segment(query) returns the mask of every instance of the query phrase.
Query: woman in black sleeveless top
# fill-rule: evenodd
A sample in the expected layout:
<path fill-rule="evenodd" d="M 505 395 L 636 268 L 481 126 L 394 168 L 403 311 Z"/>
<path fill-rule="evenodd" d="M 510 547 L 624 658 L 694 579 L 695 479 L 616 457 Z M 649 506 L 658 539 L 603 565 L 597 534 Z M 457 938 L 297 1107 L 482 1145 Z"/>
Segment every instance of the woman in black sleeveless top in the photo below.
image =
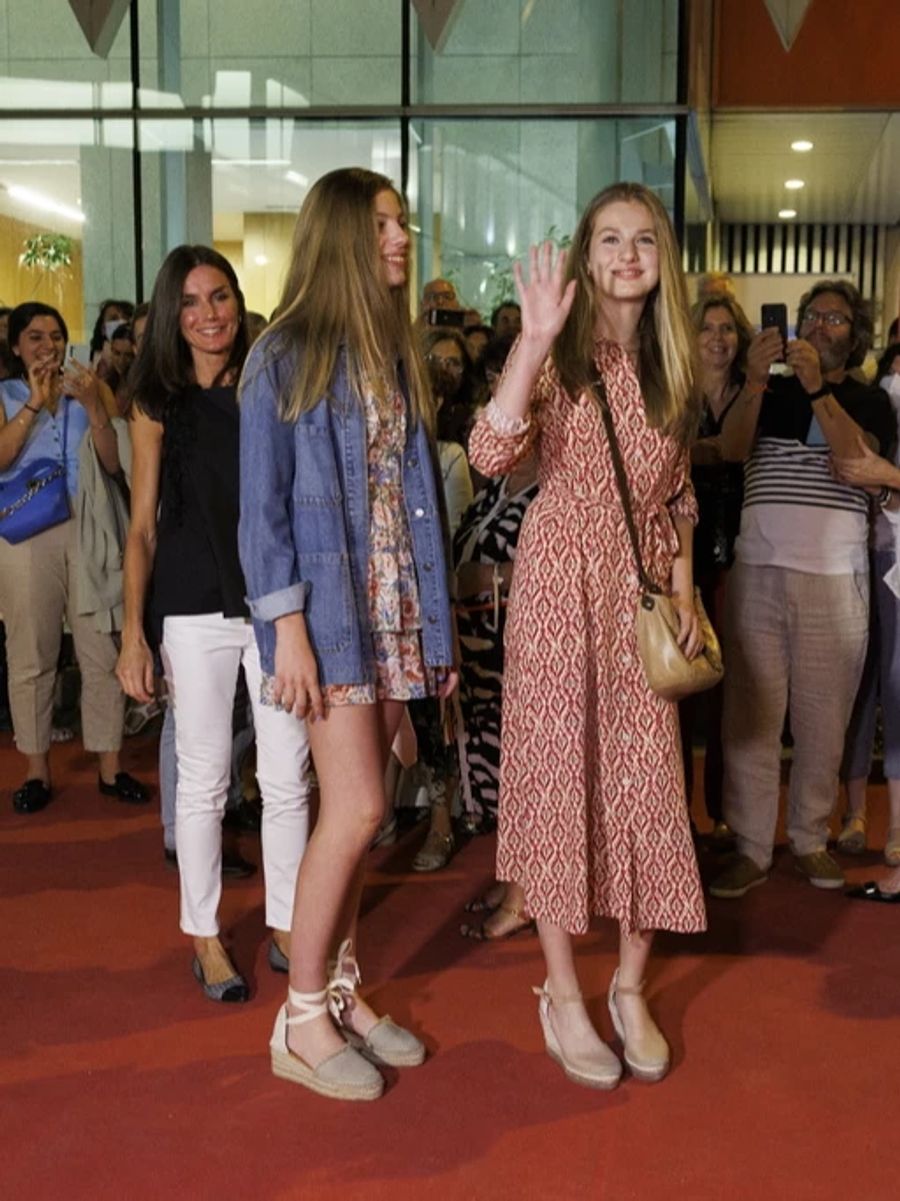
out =
<path fill-rule="evenodd" d="M 181 929 L 194 938 L 194 973 L 209 998 L 224 1001 L 246 1001 L 249 990 L 219 940 L 217 910 L 221 887 L 221 822 L 229 779 L 233 700 L 240 666 L 245 671 L 254 712 L 263 813 L 262 835 L 267 921 L 272 928 L 271 965 L 285 971 L 295 879 L 308 832 L 308 744 L 305 726 L 289 714 L 259 704 L 261 672 L 237 549 L 239 420 L 235 386 L 247 347 L 244 305 L 234 272 L 226 260 L 210 248 L 181 246 L 169 253 L 155 284 L 145 336 L 134 369 L 132 523 L 125 558 L 125 625 L 118 675 L 126 691 L 140 701 L 149 700 L 153 687 L 152 655 L 144 627 L 145 610 L 150 641 L 159 639 L 175 721 L 177 761 L 176 837 L 181 887 Z"/>

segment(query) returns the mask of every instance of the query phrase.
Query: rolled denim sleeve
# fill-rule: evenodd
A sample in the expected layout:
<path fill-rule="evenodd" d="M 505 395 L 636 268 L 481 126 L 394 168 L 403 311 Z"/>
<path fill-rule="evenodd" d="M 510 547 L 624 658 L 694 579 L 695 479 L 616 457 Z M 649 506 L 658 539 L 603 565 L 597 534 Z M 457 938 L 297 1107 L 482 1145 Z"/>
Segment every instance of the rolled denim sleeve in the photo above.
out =
<path fill-rule="evenodd" d="M 245 368 L 240 391 L 240 488 L 239 553 L 247 588 L 247 601 L 254 618 L 270 622 L 289 613 L 304 611 L 309 587 L 299 577 L 293 530 L 293 493 L 295 466 L 294 426 L 279 417 L 279 388 L 277 363 L 265 361 L 261 345 L 257 353 L 252 354 Z"/>

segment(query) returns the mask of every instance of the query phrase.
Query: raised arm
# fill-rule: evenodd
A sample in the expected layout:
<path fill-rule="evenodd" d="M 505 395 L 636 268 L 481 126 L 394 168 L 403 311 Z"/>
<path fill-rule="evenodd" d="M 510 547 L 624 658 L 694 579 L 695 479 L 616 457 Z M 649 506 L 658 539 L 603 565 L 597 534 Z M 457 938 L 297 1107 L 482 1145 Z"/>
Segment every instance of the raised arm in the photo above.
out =
<path fill-rule="evenodd" d="M 878 450 L 877 439 L 863 430 L 847 413 L 829 390 L 819 397 L 815 394 L 829 388 L 829 381 L 824 377 L 818 352 L 811 344 L 803 339 L 796 339 L 788 344 L 786 361 L 794 370 L 797 378 L 808 394 L 816 397 L 812 402 L 813 411 L 833 454 L 838 457 L 849 457 L 855 454 L 861 437 L 873 449 Z"/>
<path fill-rule="evenodd" d="M 519 262 L 514 265 L 514 275 L 522 312 L 522 333 L 510 354 L 496 395 L 483 412 L 473 431 L 469 447 L 470 459 L 475 469 L 490 477 L 507 471 L 527 452 L 530 442 L 528 431 L 529 412 L 535 383 L 572 306 L 576 284 L 574 280 L 565 285 L 565 252 L 559 252 L 554 262 L 553 245 L 547 241 L 541 248 L 531 246 L 529 276 L 526 282 Z"/>
<path fill-rule="evenodd" d="M 31 368 L 28 375 L 28 382 L 30 393 L 25 405 L 11 421 L 7 419 L 2 403 L 0 403 L 0 471 L 4 471 L 14 466 L 25 445 L 31 427 L 51 397 L 55 367 L 45 363 L 36 363 Z"/>
<path fill-rule="evenodd" d="M 747 354 L 747 371 L 744 385 L 725 417 L 722 426 L 719 445 L 722 460 L 741 462 L 748 458 L 755 442 L 760 410 L 768 382 L 770 367 L 783 352 L 782 340 L 777 328 L 769 327 L 757 334 L 752 341 Z"/>
<path fill-rule="evenodd" d="M 511 420 L 524 420 L 527 416 L 533 387 L 541 368 L 568 316 L 574 299 L 576 282 L 564 283 L 566 260 L 565 252 L 559 251 L 554 262 L 552 244 L 546 241 L 541 248 L 532 246 L 529 253 L 530 263 L 529 279 L 525 281 L 520 262 L 514 263 L 514 276 L 521 306 L 522 334 L 510 357 L 494 402 L 504 415 Z"/>
<path fill-rule="evenodd" d="M 90 425 L 90 435 L 99 460 L 104 470 L 110 475 L 115 475 L 120 469 L 117 438 L 111 419 L 117 414 L 115 399 L 109 385 L 92 370 L 72 360 L 67 366 L 64 375 L 64 386 L 67 394 L 79 401 L 86 410 Z"/>
<path fill-rule="evenodd" d="M 152 700 L 154 687 L 152 655 L 144 635 L 144 615 L 146 596 L 155 556 L 157 532 L 157 517 L 162 459 L 163 426 L 135 408 L 131 424 L 132 449 L 131 516 L 124 557 L 124 618 L 121 650 L 116 671 L 124 692 L 141 702 Z"/>

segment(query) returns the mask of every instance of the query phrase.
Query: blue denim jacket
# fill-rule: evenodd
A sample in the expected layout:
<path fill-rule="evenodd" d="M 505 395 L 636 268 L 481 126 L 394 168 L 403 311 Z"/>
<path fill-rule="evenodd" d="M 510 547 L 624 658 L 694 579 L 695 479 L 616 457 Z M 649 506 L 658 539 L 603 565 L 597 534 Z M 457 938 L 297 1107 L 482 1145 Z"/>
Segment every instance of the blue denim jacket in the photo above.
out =
<path fill-rule="evenodd" d="M 374 682 L 375 674 L 368 615 L 369 510 L 366 425 L 363 405 L 349 381 L 341 358 L 329 394 L 291 425 L 279 417 L 279 398 L 290 388 L 296 358 L 271 335 L 256 343 L 245 365 L 240 388 L 240 497 L 239 550 L 264 673 L 274 673 L 275 618 L 297 611 L 304 612 L 322 685 Z M 420 597 L 425 664 L 435 667 L 453 663 L 450 609 L 441 512 L 428 434 L 422 423 L 409 424 L 402 465 L 404 497 Z"/>

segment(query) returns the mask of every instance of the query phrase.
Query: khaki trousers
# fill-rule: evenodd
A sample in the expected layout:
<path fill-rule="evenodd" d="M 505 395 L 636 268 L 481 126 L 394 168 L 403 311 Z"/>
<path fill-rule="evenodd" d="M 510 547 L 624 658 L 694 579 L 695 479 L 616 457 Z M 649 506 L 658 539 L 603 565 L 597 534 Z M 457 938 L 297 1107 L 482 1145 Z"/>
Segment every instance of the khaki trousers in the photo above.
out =
<path fill-rule="evenodd" d="M 771 864 L 778 812 L 782 729 L 788 705 L 794 745 L 787 810 L 787 832 L 792 851 L 800 856 L 826 848 L 829 820 L 835 804 L 844 739 L 865 659 L 868 631 L 868 576 L 852 574 L 829 576 L 737 563 L 730 572 L 724 648 L 726 666 L 723 723 L 725 769 L 724 818 L 736 833 L 738 849 L 765 869 Z"/>
<path fill-rule="evenodd" d="M 121 746 L 125 699 L 114 673 L 118 651 L 111 635 L 98 632 L 91 618 L 75 613 L 76 574 L 76 522 L 71 519 L 15 546 L 0 538 L 0 611 L 6 627 L 10 704 L 17 748 L 24 754 L 44 754 L 49 750 L 54 686 L 64 618 L 71 630 L 82 678 L 81 709 L 84 749 L 94 752 L 117 751 Z"/>

